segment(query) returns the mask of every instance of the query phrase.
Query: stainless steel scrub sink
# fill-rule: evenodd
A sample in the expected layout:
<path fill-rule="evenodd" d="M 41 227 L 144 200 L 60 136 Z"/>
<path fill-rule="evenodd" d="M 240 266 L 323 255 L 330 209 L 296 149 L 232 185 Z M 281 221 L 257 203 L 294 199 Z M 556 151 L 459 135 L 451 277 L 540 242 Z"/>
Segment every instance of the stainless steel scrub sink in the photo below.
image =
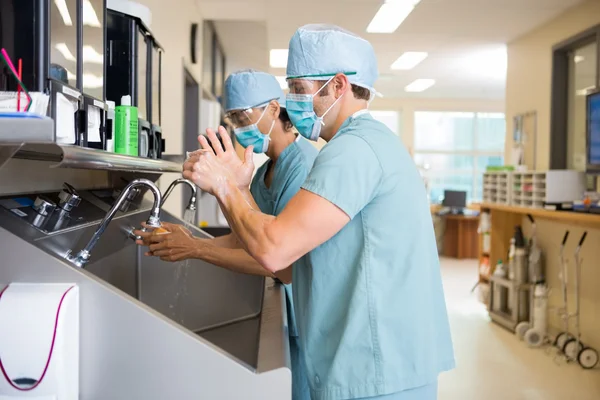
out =
<path fill-rule="evenodd" d="M 117 218 L 111 223 L 93 251 L 91 258 L 85 269 L 191 331 L 197 333 L 220 348 L 252 367 L 256 367 L 259 338 L 260 318 L 265 282 L 263 277 L 239 274 L 196 259 L 177 263 L 165 262 L 156 257 L 143 256 L 147 248 L 138 246 L 125 234 L 129 228 L 139 226 L 145 219 L 146 213 Z M 57 248 L 79 247 L 93 235 L 95 225 L 86 228 L 44 238 L 37 243 L 42 247 L 52 251 Z M 164 211 L 160 214 L 162 221 L 183 225 L 181 220 Z M 188 226 L 195 236 L 209 239 L 211 236 L 196 227 Z"/>

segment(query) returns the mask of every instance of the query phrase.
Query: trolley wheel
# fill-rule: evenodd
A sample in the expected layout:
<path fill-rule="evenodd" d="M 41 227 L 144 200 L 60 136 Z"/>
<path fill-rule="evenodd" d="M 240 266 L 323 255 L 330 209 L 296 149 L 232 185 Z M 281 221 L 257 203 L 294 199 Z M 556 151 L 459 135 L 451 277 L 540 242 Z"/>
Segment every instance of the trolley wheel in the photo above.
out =
<path fill-rule="evenodd" d="M 565 344 L 563 349 L 563 353 L 564 353 L 568 360 L 574 361 L 578 359 L 579 354 L 581 353 L 584 348 L 583 342 L 582 344 L 580 340 L 579 342 L 575 339 L 569 339 Z"/>
<path fill-rule="evenodd" d="M 524 339 L 527 345 L 532 348 L 537 348 L 543 345 L 545 340 L 545 334 L 541 331 L 535 328 L 532 328 L 527 331 L 524 337 Z"/>
<path fill-rule="evenodd" d="M 578 361 L 582 368 L 587 369 L 592 369 L 596 367 L 600 359 L 597 351 L 592 348 L 587 347 L 580 351 L 578 358 Z"/>
<path fill-rule="evenodd" d="M 560 332 L 556 337 L 554 342 L 554 346 L 558 348 L 559 350 L 563 351 L 565 345 L 567 341 L 573 339 L 573 336 L 567 332 Z"/>
<path fill-rule="evenodd" d="M 515 331 L 515 333 L 519 340 L 523 340 L 527 331 L 531 328 L 530 323 L 526 321 L 522 322 L 521 322 L 516 326 Z"/>

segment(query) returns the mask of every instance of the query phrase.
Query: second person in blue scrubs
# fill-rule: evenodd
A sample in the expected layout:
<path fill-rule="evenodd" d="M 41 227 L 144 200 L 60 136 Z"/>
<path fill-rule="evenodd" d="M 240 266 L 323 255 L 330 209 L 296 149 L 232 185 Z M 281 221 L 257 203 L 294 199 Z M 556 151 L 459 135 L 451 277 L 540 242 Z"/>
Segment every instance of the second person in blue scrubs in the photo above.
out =
<path fill-rule="evenodd" d="M 278 215 L 297 192 L 306 179 L 318 152 L 316 148 L 306 140 L 296 134 L 285 110 L 285 97 L 276 79 L 271 75 L 256 71 L 248 70 L 230 74 L 225 83 L 226 113 L 233 126 L 237 141 L 244 147 L 253 146 L 254 153 L 264 153 L 270 158 L 257 171 L 250 185 L 250 192 L 261 212 L 272 215 Z M 213 239 L 194 238 L 183 226 L 163 223 L 164 227 L 171 232 L 168 241 L 141 231 L 135 232 L 145 238 L 144 244 L 149 245 L 150 253 L 166 261 L 178 261 L 191 258 L 197 258 L 237 272 L 274 277 L 243 249 L 233 234 Z M 292 400 L 306 400 L 310 399 L 308 382 L 302 360 L 293 305 L 291 283 L 284 286 L 286 291 L 290 351 L 292 370 Z M 231 145 L 229 138 L 222 138 L 227 147 Z"/>

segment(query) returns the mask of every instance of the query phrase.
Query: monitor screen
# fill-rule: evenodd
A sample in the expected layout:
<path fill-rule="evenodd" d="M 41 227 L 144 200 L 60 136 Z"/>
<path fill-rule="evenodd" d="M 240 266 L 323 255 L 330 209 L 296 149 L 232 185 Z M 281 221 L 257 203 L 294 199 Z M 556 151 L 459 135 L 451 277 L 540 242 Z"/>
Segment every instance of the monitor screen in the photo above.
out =
<path fill-rule="evenodd" d="M 600 165 L 600 92 L 591 94 L 587 98 L 588 137 L 587 148 L 587 161 L 588 165 Z"/>
<path fill-rule="evenodd" d="M 466 195 L 467 195 L 466 191 L 445 190 L 444 195 L 443 206 L 451 208 L 466 208 Z"/>

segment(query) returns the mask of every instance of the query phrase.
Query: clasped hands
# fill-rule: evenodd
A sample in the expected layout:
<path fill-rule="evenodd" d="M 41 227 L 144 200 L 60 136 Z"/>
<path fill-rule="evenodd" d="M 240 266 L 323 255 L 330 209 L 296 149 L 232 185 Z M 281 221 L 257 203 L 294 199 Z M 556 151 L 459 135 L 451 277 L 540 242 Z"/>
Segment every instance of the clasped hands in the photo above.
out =
<path fill-rule="evenodd" d="M 203 135 L 198 137 L 201 148 L 191 153 L 183 166 L 183 177 L 193 182 L 201 189 L 215 196 L 228 185 L 233 184 L 243 190 L 249 187 L 254 169 L 252 157 L 253 146 L 246 148 L 243 162 L 237 155 L 227 131 L 222 126 L 218 129 L 223 145 L 220 143 L 214 130 L 207 128 L 207 136 L 210 141 L 211 146 Z"/>

